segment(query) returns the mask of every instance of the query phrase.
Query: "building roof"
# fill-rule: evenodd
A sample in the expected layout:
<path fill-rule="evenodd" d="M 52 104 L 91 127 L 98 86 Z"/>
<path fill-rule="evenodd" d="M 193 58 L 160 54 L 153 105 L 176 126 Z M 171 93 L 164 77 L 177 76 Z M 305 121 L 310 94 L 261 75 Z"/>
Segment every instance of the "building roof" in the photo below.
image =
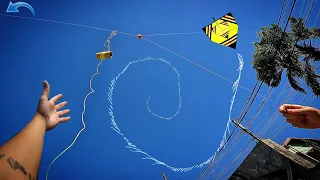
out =
<path fill-rule="evenodd" d="M 320 140 L 311 138 L 297 138 L 289 137 L 291 138 L 287 138 L 285 142 L 284 142 L 282 146 L 285 147 L 290 143 L 295 142 L 301 142 L 303 140 L 309 140 L 315 142 L 320 143 Z"/>

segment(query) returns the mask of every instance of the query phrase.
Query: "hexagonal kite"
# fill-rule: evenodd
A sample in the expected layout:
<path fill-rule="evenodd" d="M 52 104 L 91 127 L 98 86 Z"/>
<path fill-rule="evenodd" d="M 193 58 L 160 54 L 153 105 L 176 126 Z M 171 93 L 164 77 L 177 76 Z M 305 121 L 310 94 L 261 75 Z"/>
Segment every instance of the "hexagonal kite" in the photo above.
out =
<path fill-rule="evenodd" d="M 211 41 L 215 43 L 229 47 L 236 49 L 236 44 L 238 32 L 238 25 L 235 20 L 232 14 L 228 13 L 222 17 L 217 20 L 216 21 L 213 17 L 214 20 L 215 21 L 208 25 L 203 28 L 202 29 Z"/>

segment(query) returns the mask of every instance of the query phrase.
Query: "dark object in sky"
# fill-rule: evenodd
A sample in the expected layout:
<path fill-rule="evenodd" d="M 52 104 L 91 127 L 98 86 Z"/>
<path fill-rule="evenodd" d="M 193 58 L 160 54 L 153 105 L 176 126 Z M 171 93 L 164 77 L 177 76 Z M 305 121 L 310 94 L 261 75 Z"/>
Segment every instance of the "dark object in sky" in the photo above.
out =
<path fill-rule="evenodd" d="M 238 32 L 238 25 L 235 20 L 232 14 L 228 13 L 222 17 L 217 20 L 214 19 L 214 22 L 202 28 L 202 29 L 211 41 L 218 44 L 236 49 L 236 45 Z"/>
<path fill-rule="evenodd" d="M 112 52 L 110 51 L 104 51 L 96 53 L 96 55 L 97 59 L 102 60 L 112 58 Z"/>
<path fill-rule="evenodd" d="M 164 180 L 168 180 L 167 179 L 164 173 L 162 171 L 162 176 Z"/>

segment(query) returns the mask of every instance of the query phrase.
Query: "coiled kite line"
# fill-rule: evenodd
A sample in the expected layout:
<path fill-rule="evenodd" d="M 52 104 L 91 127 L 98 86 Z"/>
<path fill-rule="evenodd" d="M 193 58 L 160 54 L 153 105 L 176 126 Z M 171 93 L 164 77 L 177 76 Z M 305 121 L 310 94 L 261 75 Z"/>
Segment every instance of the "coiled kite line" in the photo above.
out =
<path fill-rule="evenodd" d="M 48 175 L 51 167 L 56 160 L 68 150 L 72 147 L 81 133 L 82 131 L 86 129 L 86 125 L 84 121 L 84 114 L 86 110 L 86 101 L 89 96 L 93 93 L 94 93 L 94 89 L 92 87 L 92 81 L 95 76 L 99 74 L 99 67 L 102 63 L 104 61 L 100 61 L 96 67 L 96 71 L 92 76 L 89 82 L 90 90 L 90 91 L 85 97 L 83 103 L 83 109 L 81 119 L 83 126 L 83 128 L 79 131 L 71 144 L 66 148 L 58 155 L 53 159 L 48 168 L 46 172 L 46 180 L 48 180 Z M 106 41 L 105 46 L 109 51 L 110 49 L 110 41 L 114 35 L 115 36 L 117 33 L 117 31 L 113 31 L 110 35 Z M 107 42 L 107 46 L 106 44 Z"/>
<path fill-rule="evenodd" d="M 109 110 L 109 114 L 111 117 L 111 124 L 112 124 L 111 128 L 116 132 L 123 137 L 127 144 L 126 148 L 133 152 L 144 154 L 146 156 L 141 159 L 148 159 L 154 161 L 153 165 L 157 164 L 162 165 L 169 168 L 175 172 L 187 172 L 195 168 L 200 168 L 204 165 L 208 164 L 215 158 L 215 154 L 205 161 L 200 164 L 182 168 L 170 166 L 164 162 L 157 159 L 141 149 L 140 149 L 129 140 L 121 131 L 116 122 L 115 117 L 113 111 L 114 107 L 113 106 L 113 91 L 117 81 L 126 71 L 131 65 L 147 61 L 159 61 L 165 63 L 173 69 L 177 75 L 178 79 L 179 101 L 179 106 L 177 112 L 173 116 L 166 118 L 156 114 L 151 111 L 148 105 L 149 97 L 147 101 L 147 107 L 150 113 L 156 117 L 168 120 L 174 117 L 179 113 L 181 106 L 180 83 L 180 75 L 176 68 L 174 67 L 168 62 L 163 59 L 159 58 L 157 59 L 148 57 L 148 58 L 141 59 L 134 61 L 130 62 L 116 77 L 112 79 L 109 86 L 108 99 L 110 103 Z M 229 126 L 231 122 L 231 114 L 234 101 L 236 96 L 237 90 L 241 76 L 241 72 L 243 67 L 243 60 L 240 54 L 238 54 L 239 64 L 239 70 L 238 68 L 239 73 L 237 81 L 233 85 L 233 96 L 231 100 L 230 110 L 229 114 L 229 118 L 225 132 L 223 138 L 219 147 L 217 151 L 226 146 L 226 135 L 229 130 Z"/>
<path fill-rule="evenodd" d="M 154 58 L 146 57 L 148 58 L 141 59 L 134 61 L 130 62 L 117 76 L 111 80 L 109 87 L 108 95 L 108 99 L 110 103 L 109 110 L 109 114 L 111 117 L 111 128 L 116 132 L 123 137 L 127 144 L 126 148 L 133 152 L 144 154 L 147 157 L 141 159 L 147 159 L 151 160 L 155 162 L 153 165 L 157 164 L 162 165 L 169 168 L 175 172 L 187 172 L 195 168 L 200 168 L 209 163 L 216 157 L 216 153 L 207 160 L 200 164 L 182 168 L 176 167 L 171 166 L 157 159 L 150 155 L 146 152 L 140 149 L 131 142 L 129 140 L 121 131 L 119 127 L 117 126 L 113 112 L 113 91 L 116 83 L 119 77 L 126 72 L 127 69 L 133 64 L 139 63 L 147 61 L 158 61 L 162 62 L 171 67 L 176 74 L 178 79 L 177 81 L 179 98 L 179 103 L 178 108 L 175 114 L 170 117 L 164 117 L 153 113 L 149 107 L 150 95 L 146 103 L 148 111 L 154 116 L 162 119 L 169 120 L 175 117 L 180 111 L 181 106 L 180 83 L 180 75 L 177 69 L 164 59 L 160 58 Z M 79 131 L 71 144 L 63 151 L 59 155 L 53 159 L 48 168 L 46 174 L 46 180 L 48 180 L 49 171 L 54 162 L 62 155 L 73 146 L 82 131 L 86 129 L 86 125 L 84 119 L 84 114 L 86 110 L 86 101 L 89 96 L 94 93 L 94 89 L 92 87 L 92 81 L 95 76 L 99 74 L 99 67 L 103 61 L 100 61 L 96 67 L 96 72 L 92 76 L 89 83 L 90 85 L 90 91 L 85 97 L 83 103 L 83 107 L 82 118 L 83 128 Z M 243 60 L 240 54 L 238 54 L 239 64 L 239 75 L 237 81 L 234 83 L 232 88 L 234 93 L 231 102 L 229 115 L 229 119 L 227 123 L 227 127 L 222 140 L 220 146 L 217 151 L 218 151 L 225 146 L 227 129 L 229 132 L 229 125 L 231 121 L 231 114 L 233 105 L 239 84 L 241 73 L 243 66 Z M 110 41 L 113 36 L 117 34 L 117 31 L 113 31 L 110 35 L 105 44 L 108 50 L 110 50 Z"/>

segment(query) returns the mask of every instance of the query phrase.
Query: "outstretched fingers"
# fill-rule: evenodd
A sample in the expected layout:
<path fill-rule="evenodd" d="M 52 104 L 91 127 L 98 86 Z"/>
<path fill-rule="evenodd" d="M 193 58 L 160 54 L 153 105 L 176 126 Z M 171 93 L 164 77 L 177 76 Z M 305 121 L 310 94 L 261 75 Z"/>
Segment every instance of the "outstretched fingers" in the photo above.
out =
<path fill-rule="evenodd" d="M 63 101 L 65 102 L 60 103 L 55 106 L 56 110 L 58 110 L 66 106 L 67 105 L 67 101 Z"/>
<path fill-rule="evenodd" d="M 64 117 L 60 117 L 65 115 L 71 112 L 70 111 L 69 109 L 64 109 L 66 110 L 62 110 L 57 112 L 59 116 L 59 122 L 65 122 L 70 120 L 72 118 L 70 116 Z M 60 104 L 62 104 L 61 102 Z"/>
<path fill-rule="evenodd" d="M 72 118 L 69 116 L 67 117 L 65 117 L 59 118 L 59 122 L 66 122 L 70 120 Z"/>
<path fill-rule="evenodd" d="M 55 104 L 58 100 L 62 98 L 63 95 L 61 94 L 59 94 L 55 96 L 50 99 L 50 101 L 51 101 Z"/>
<path fill-rule="evenodd" d="M 60 118 L 61 115 L 62 116 L 63 116 L 69 113 L 71 111 L 68 109 L 64 109 L 66 110 L 62 110 L 57 112 Z"/>

